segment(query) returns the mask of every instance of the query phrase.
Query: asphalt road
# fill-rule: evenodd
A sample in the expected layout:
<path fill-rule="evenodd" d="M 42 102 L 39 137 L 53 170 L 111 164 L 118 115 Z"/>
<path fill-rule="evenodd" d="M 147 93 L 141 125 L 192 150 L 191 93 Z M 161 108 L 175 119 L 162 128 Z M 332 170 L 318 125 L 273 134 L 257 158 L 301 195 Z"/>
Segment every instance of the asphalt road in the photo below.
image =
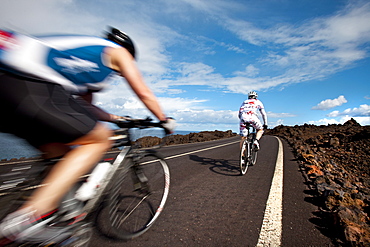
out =
<path fill-rule="evenodd" d="M 262 226 L 274 174 L 279 146 L 278 138 L 271 136 L 264 136 L 261 141 L 261 146 L 256 165 L 249 168 L 245 176 L 240 176 L 238 167 L 239 147 L 239 137 L 202 143 L 166 147 L 161 149 L 169 164 L 171 173 L 171 184 L 169 198 L 162 214 L 150 230 L 143 235 L 127 242 L 118 242 L 107 239 L 95 234 L 89 246 L 93 247 L 108 246 L 114 247 L 123 246 L 127 247 L 150 246 L 258 246 L 279 246 L 279 241 L 273 238 L 261 241 L 260 236 L 263 232 L 276 231 Z M 303 177 L 289 147 L 282 141 L 283 150 L 282 155 L 282 190 L 280 228 L 277 233 L 281 246 L 332 246 L 330 239 L 321 234 L 320 225 L 314 224 L 316 207 L 310 203 Z M 277 206 L 271 206 L 270 211 L 278 210 Z"/>
<path fill-rule="evenodd" d="M 123 246 L 127 247 L 152 246 L 266 246 L 334 246 L 325 233 L 316 216 L 317 207 L 310 203 L 310 196 L 304 183 L 304 179 L 290 149 L 284 141 L 279 142 L 277 138 L 272 136 L 264 136 L 260 142 L 261 146 L 256 165 L 249 168 L 245 176 L 240 176 L 238 164 L 239 152 L 239 137 L 201 143 L 171 146 L 162 148 L 161 152 L 166 158 L 170 168 L 171 176 L 171 183 L 169 197 L 163 212 L 153 226 L 143 235 L 135 239 L 125 242 L 108 239 L 100 235 L 95 231 L 89 246 L 94 247 L 108 246 L 113 247 Z M 277 160 L 281 160 L 281 165 L 277 164 Z M 279 155 L 279 144 L 282 149 Z"/>

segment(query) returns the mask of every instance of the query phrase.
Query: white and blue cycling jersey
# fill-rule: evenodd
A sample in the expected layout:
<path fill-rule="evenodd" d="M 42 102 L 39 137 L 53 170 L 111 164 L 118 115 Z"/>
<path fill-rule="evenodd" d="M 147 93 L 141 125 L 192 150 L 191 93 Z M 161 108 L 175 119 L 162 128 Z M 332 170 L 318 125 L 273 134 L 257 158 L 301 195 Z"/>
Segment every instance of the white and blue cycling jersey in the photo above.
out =
<path fill-rule="evenodd" d="M 40 79 L 49 82 L 60 84 L 67 90 L 75 94 L 81 94 L 89 90 L 94 91 L 99 91 L 118 74 L 106 65 L 109 63 L 105 61 L 104 50 L 107 47 L 120 47 L 118 44 L 99 37 L 90 36 L 68 35 L 32 37 L 18 33 L 4 31 L 0 30 L 0 69 L 27 77 Z"/>

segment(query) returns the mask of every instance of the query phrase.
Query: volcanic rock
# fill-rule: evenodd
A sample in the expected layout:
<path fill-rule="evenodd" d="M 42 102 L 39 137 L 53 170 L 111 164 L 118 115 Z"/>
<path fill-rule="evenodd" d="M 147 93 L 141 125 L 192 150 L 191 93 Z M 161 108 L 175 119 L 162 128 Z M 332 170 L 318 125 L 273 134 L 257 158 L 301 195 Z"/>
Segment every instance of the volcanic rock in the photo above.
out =
<path fill-rule="evenodd" d="M 278 136 L 284 138 L 290 145 L 307 180 L 307 184 L 313 192 L 315 201 L 318 206 L 319 212 L 315 215 L 323 215 L 322 220 L 326 221 L 327 230 L 332 232 L 333 243 L 339 246 L 370 246 L 370 217 L 369 219 L 370 208 L 370 126 L 362 126 L 352 119 L 341 125 L 316 126 L 307 124 L 300 126 L 278 126 L 271 130 L 268 130 L 266 134 Z"/>

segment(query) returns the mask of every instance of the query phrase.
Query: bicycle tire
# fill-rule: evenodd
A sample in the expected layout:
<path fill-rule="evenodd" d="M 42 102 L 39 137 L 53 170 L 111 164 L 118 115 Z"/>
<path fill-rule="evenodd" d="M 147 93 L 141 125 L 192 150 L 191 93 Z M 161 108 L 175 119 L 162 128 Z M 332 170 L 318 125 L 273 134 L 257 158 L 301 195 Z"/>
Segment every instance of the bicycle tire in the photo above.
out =
<path fill-rule="evenodd" d="M 251 145 L 250 154 L 250 163 L 251 165 L 255 165 L 256 164 L 257 156 L 257 151 L 253 146 L 255 145 Z M 251 134 L 251 139 L 250 143 L 253 144 L 256 139 L 256 134 L 254 133 Z"/>
<path fill-rule="evenodd" d="M 251 164 L 254 165 L 256 164 L 257 158 L 257 154 L 258 154 L 257 150 L 256 150 L 252 148 L 251 153 Z"/>
<path fill-rule="evenodd" d="M 134 161 L 131 157 L 125 159 L 121 165 L 120 171 L 116 173 L 112 181 L 112 186 L 107 197 L 107 201 L 98 214 L 98 220 L 97 224 L 101 233 L 108 237 L 123 240 L 129 240 L 139 236 L 146 232 L 154 223 L 162 211 L 168 196 L 170 183 L 170 175 L 168 166 L 164 159 L 156 153 L 146 151 L 138 161 Z M 135 188 L 135 182 L 137 186 L 137 177 L 135 174 L 135 167 L 139 166 L 141 170 L 147 179 L 147 184 L 143 185 L 141 183 L 141 188 Z M 146 190 L 145 185 L 149 185 L 150 192 Z"/>
<path fill-rule="evenodd" d="M 240 155 L 239 166 L 240 164 L 240 175 L 244 175 L 247 171 L 249 164 L 248 154 L 247 149 L 249 145 L 247 140 L 244 140 L 241 148 Z"/>

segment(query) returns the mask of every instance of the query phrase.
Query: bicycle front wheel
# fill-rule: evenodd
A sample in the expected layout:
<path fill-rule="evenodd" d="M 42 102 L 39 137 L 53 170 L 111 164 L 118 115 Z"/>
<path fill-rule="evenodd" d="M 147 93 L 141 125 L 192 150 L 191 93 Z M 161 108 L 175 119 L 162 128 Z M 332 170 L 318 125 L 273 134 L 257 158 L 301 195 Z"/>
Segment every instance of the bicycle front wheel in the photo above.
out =
<path fill-rule="evenodd" d="M 247 170 L 249 165 L 248 152 L 248 144 L 247 140 L 244 140 L 244 141 L 241 148 L 240 155 L 240 174 L 243 175 L 245 174 Z"/>
<path fill-rule="evenodd" d="M 251 154 L 251 165 L 255 165 L 256 164 L 257 156 L 257 152 L 258 154 L 257 150 L 256 150 L 253 148 L 252 147 Z"/>
<path fill-rule="evenodd" d="M 106 221 L 105 228 L 102 232 L 107 236 L 123 240 L 128 240 L 139 236 L 145 232 L 151 227 L 162 211 L 169 193 L 170 179 L 170 175 L 168 166 L 164 159 L 153 152 L 145 152 L 140 160 L 135 161 L 131 158 L 125 159 L 121 165 L 122 169 L 117 173 L 112 181 L 113 185 L 110 189 L 106 206 L 101 212 L 98 217 Z"/>

